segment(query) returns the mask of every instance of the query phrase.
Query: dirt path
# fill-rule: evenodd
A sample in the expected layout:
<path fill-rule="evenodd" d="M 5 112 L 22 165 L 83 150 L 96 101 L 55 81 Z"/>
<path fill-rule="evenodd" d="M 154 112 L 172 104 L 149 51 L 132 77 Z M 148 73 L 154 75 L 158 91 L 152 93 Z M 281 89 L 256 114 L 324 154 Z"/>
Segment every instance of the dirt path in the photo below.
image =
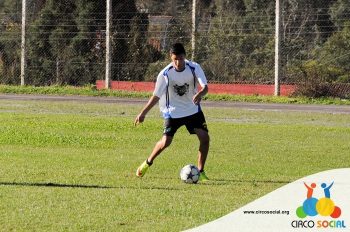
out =
<path fill-rule="evenodd" d="M 203 101 L 202 104 L 205 107 L 221 107 L 236 108 L 254 110 L 279 111 L 293 111 L 316 112 L 326 113 L 343 114 L 350 114 L 350 106 L 346 105 L 321 105 L 299 104 L 287 104 L 265 103 L 255 103 L 233 102 Z M 91 102 L 111 103 L 116 104 L 135 104 L 144 105 L 147 101 L 147 99 L 120 98 L 110 97 L 100 97 L 78 96 L 63 96 L 41 95 L 12 94 L 11 94 L 0 94 L 0 100 L 29 100 L 36 101 L 34 100 L 47 101 L 68 101 Z"/>

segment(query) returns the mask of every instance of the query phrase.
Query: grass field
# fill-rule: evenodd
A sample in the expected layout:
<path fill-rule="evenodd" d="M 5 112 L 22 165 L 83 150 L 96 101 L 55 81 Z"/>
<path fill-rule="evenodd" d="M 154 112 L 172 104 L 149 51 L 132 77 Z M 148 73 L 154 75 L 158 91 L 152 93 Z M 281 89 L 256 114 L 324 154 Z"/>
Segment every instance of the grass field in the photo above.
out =
<path fill-rule="evenodd" d="M 349 152 L 350 148 L 350 115 L 297 112 L 256 111 L 227 108 L 204 108 L 211 136 L 211 147 L 206 170 L 211 181 L 205 184 L 189 185 L 182 183 L 179 179 L 179 170 L 186 164 L 196 162 L 197 140 L 195 136 L 189 136 L 184 128 L 180 129 L 171 146 L 155 161 L 154 165 L 143 179 L 136 178 L 134 173 L 137 167 L 147 156 L 162 133 L 162 121 L 156 108 L 152 110 L 143 125 L 134 128 L 133 119 L 143 106 L 137 105 L 129 106 L 116 104 L 98 103 L 30 101 L 16 101 L 0 100 L 0 231 L 178 231 L 196 226 L 220 217 L 259 197 L 303 176 L 324 170 L 350 166 Z"/>
<path fill-rule="evenodd" d="M 151 96 L 151 92 L 138 92 L 114 90 L 98 90 L 93 86 L 85 86 L 81 87 L 71 86 L 43 86 L 39 87 L 31 86 L 0 85 L 0 93 L 5 94 L 23 94 L 46 95 L 69 95 L 92 96 L 117 97 L 128 98 L 148 98 Z M 219 94 L 210 94 L 205 96 L 205 99 L 213 101 L 257 102 L 272 103 L 301 104 L 311 104 L 344 105 L 350 105 L 350 98 L 344 99 L 328 97 L 312 98 L 300 96 L 280 96 L 248 95 Z"/>

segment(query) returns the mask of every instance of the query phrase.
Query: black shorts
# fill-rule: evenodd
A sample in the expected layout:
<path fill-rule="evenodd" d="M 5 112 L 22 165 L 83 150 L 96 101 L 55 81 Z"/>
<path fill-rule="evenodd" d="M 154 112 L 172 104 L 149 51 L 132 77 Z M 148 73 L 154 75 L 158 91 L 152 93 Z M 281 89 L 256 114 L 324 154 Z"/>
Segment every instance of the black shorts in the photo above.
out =
<path fill-rule="evenodd" d="M 193 129 L 202 129 L 208 132 L 208 131 L 204 115 L 202 111 L 199 111 L 199 112 L 189 116 L 180 118 L 169 118 L 165 119 L 164 124 L 164 129 L 163 133 L 164 135 L 173 136 L 176 132 L 181 126 L 185 125 L 187 129 L 190 134 L 195 134 L 195 130 Z"/>

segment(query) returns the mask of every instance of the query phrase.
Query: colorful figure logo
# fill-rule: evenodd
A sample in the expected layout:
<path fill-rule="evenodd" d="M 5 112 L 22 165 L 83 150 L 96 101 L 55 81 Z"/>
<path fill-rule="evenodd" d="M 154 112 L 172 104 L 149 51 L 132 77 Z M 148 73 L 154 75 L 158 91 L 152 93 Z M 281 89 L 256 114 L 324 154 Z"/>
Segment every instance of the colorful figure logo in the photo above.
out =
<path fill-rule="evenodd" d="M 313 197 L 313 191 L 316 187 L 316 183 L 312 183 L 309 187 L 304 181 L 304 184 L 307 189 L 307 198 L 303 203 L 303 205 L 297 208 L 296 213 L 299 218 L 304 218 L 307 216 L 315 216 L 319 214 L 322 216 L 331 216 L 332 218 L 336 218 L 340 217 L 341 213 L 341 209 L 337 206 L 336 207 L 334 203 L 330 198 L 330 188 L 333 186 L 334 182 L 332 182 L 328 187 L 326 183 L 322 183 L 321 186 L 323 188 L 325 197 L 323 198 L 318 199 Z"/>

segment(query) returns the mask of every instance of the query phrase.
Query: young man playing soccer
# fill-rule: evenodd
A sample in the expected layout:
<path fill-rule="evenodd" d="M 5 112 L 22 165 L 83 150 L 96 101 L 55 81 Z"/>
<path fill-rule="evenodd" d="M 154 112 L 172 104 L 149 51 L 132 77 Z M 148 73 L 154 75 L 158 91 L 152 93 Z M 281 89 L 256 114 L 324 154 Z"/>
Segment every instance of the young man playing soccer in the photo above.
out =
<path fill-rule="evenodd" d="M 200 172 L 200 181 L 204 181 L 209 180 L 204 171 L 204 168 L 209 149 L 209 136 L 204 115 L 201 109 L 200 104 L 201 99 L 208 91 L 207 81 L 204 73 L 199 64 L 189 61 L 185 59 L 186 53 L 182 43 L 175 43 L 170 50 L 170 57 L 172 62 L 163 69 L 158 75 L 153 95 L 137 117 L 134 122 L 135 126 L 144 121 L 146 115 L 152 107 L 159 102 L 159 106 L 164 118 L 164 130 L 162 138 L 156 144 L 150 155 L 137 169 L 136 174 L 139 177 L 143 177 L 148 169 L 152 164 L 155 158 L 170 145 L 178 128 L 185 125 L 190 134 L 196 134 L 199 140 L 198 165 Z M 198 91 L 198 85 L 200 90 Z"/>

